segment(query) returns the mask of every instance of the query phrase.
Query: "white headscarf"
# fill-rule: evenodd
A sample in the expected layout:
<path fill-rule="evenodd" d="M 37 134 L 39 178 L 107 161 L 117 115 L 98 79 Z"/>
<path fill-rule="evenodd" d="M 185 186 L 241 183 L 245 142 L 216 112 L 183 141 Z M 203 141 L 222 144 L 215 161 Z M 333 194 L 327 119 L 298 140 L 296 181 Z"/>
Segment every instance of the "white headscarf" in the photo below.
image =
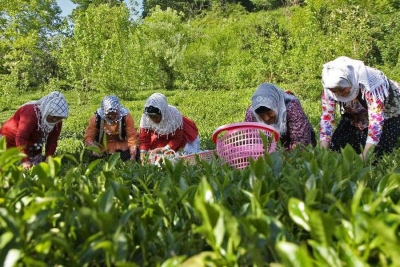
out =
<path fill-rule="evenodd" d="M 326 94 L 337 101 L 344 102 L 348 102 L 353 100 L 358 96 L 360 86 L 361 84 L 366 91 L 372 93 L 375 99 L 379 99 L 383 101 L 389 93 L 389 85 L 387 77 L 379 70 L 365 66 L 362 61 L 356 60 L 343 56 L 324 64 L 322 72 L 322 83 Z M 329 88 L 338 88 L 351 87 L 350 94 L 345 97 L 340 96 L 332 92 Z M 377 88 L 381 87 L 384 84 L 384 90 L 378 92 Z"/>
<path fill-rule="evenodd" d="M 67 118 L 69 113 L 68 105 L 64 96 L 62 93 L 55 91 L 47 95 L 36 101 L 31 101 L 26 103 L 22 106 L 30 104 L 35 104 L 40 109 L 40 114 L 36 114 L 38 117 L 38 127 L 44 132 L 46 136 L 52 131 L 54 127 L 58 122 L 54 123 L 47 122 L 47 116 L 54 116 L 58 117 Z"/>
<path fill-rule="evenodd" d="M 107 96 L 103 98 L 101 105 L 101 107 L 97 109 L 97 114 L 109 124 L 113 122 L 108 119 L 106 115 L 111 112 L 117 112 L 118 114 L 115 120 L 113 121 L 120 121 L 124 115 L 125 117 L 129 112 L 129 110 L 124 107 L 119 101 L 118 97 L 111 95 L 112 96 Z"/>
<path fill-rule="evenodd" d="M 270 109 L 274 111 L 277 118 L 275 123 L 270 125 L 279 130 L 280 135 L 286 134 L 287 129 L 286 123 L 287 121 L 286 117 L 287 113 L 285 102 L 285 98 L 287 100 L 291 100 L 298 99 L 294 96 L 286 93 L 279 88 L 273 84 L 269 83 L 264 83 L 259 86 L 255 92 L 252 97 L 252 109 L 257 121 L 261 123 L 265 123 L 255 112 L 255 110 L 262 106 Z"/>
<path fill-rule="evenodd" d="M 141 119 L 140 123 L 140 127 L 148 130 L 152 130 L 158 135 L 162 135 L 173 134 L 178 128 L 182 128 L 183 124 L 183 119 L 181 114 L 176 107 L 169 105 L 168 104 L 166 96 L 160 93 L 153 93 L 147 100 L 145 104 L 145 108 L 152 106 L 159 109 L 161 113 L 162 117 L 160 123 L 155 123 L 151 120 L 147 114 L 143 113 Z"/>

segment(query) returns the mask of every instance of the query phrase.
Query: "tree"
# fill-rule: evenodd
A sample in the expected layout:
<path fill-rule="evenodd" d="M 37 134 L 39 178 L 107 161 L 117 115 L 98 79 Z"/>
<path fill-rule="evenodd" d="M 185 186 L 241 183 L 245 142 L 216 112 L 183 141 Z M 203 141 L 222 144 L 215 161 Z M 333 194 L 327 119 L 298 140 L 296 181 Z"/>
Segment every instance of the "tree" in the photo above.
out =
<path fill-rule="evenodd" d="M 85 12 L 77 12 L 74 21 L 74 28 L 72 36 L 64 40 L 60 60 L 61 65 L 68 75 L 67 79 L 72 86 L 82 91 L 105 91 L 109 90 L 122 91 L 126 91 L 130 88 L 129 83 L 127 59 L 130 55 L 127 47 L 129 43 L 131 25 L 129 21 L 129 11 L 125 5 L 110 7 L 106 4 L 102 4 L 97 6 L 91 4 Z"/>
<path fill-rule="evenodd" d="M 187 1 L 181 0 L 143 0 L 143 10 L 142 17 L 148 17 L 157 6 L 164 11 L 169 8 L 183 13 L 187 16 L 192 17 L 199 14 L 203 11 L 208 9 L 212 0 L 185 0 Z"/>
<path fill-rule="evenodd" d="M 59 33 L 63 23 L 60 17 L 61 11 L 55 0 L 44 0 L 30 1 L 16 0 L 12 1 L 4 0 L 0 0 L 0 4 L 2 7 L 0 14 L 0 70 L 1 80 L 7 80 L 7 84 L 15 86 L 19 89 L 25 90 L 32 87 L 36 87 L 43 83 L 48 81 L 50 77 L 56 75 L 57 69 L 57 64 L 52 55 L 52 48 L 55 44 L 53 37 Z"/>

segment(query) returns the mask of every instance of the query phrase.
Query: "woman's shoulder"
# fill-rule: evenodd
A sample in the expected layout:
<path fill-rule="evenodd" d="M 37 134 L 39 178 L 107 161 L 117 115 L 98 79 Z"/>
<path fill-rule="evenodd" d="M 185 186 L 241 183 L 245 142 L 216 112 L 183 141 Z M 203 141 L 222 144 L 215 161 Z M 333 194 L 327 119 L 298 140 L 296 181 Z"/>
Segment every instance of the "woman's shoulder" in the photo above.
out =
<path fill-rule="evenodd" d="M 299 99 L 295 97 L 289 99 L 285 99 L 285 103 L 286 107 L 296 106 L 300 106 L 301 108 L 301 104 Z"/>
<path fill-rule="evenodd" d="M 28 104 L 24 105 L 18 108 L 17 112 L 24 115 L 25 116 L 30 116 L 34 114 L 35 114 L 35 106 L 37 105 L 33 104 Z"/>
<path fill-rule="evenodd" d="M 297 113 L 298 111 L 302 111 L 303 109 L 300 102 L 297 98 L 296 98 L 286 101 L 285 102 L 288 113 Z"/>

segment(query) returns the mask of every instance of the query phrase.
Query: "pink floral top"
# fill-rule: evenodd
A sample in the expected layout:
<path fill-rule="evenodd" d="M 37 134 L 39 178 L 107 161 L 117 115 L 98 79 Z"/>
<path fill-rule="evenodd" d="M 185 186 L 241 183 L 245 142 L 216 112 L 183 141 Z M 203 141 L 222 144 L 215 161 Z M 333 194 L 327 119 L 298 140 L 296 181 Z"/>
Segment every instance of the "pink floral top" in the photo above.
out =
<path fill-rule="evenodd" d="M 367 143 L 376 145 L 379 141 L 382 131 L 385 115 L 384 117 L 385 104 L 382 100 L 374 98 L 371 92 L 364 91 L 364 95 L 367 105 L 367 109 L 361 104 L 357 98 L 349 102 L 343 104 L 341 112 L 343 114 L 347 114 L 351 121 L 350 123 L 361 130 L 368 128 L 368 136 L 366 142 Z M 321 99 L 322 99 L 322 112 L 320 126 L 320 140 L 330 142 L 334 128 L 335 110 L 337 102 L 323 91 Z M 383 90 L 381 87 L 375 90 Z M 361 87 L 360 90 L 364 90 Z"/>

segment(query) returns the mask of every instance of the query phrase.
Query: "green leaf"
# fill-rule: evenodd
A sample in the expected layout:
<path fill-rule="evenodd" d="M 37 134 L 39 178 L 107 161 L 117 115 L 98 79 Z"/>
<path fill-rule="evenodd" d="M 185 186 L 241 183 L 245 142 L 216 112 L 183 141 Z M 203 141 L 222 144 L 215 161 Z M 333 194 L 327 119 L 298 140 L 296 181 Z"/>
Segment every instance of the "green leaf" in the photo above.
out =
<path fill-rule="evenodd" d="M 12 240 L 14 236 L 12 232 L 7 232 L 3 233 L 0 237 L 0 250 L 1 250 Z"/>
<path fill-rule="evenodd" d="M 18 261 L 22 256 L 22 252 L 18 249 L 10 249 L 7 254 L 5 259 L 3 267 L 14 267 Z"/>
<path fill-rule="evenodd" d="M 54 158 L 50 156 L 49 158 L 48 156 L 47 162 L 49 166 L 50 177 L 55 178 L 56 174 L 57 175 L 61 168 L 61 158 L 58 157 Z"/>
<path fill-rule="evenodd" d="M 18 148 L 14 147 L 12 148 L 10 148 L 5 151 L 0 151 L 0 166 L 1 170 L 5 171 L 12 167 L 21 160 L 25 157 L 25 154 L 21 152 L 20 151 Z M 6 139 L 4 138 L 3 138 L 4 140 Z"/>
<path fill-rule="evenodd" d="M 309 211 L 310 219 L 310 230 L 312 237 L 322 245 L 326 247 L 330 246 L 332 241 L 332 236 L 336 225 L 334 219 L 329 216 L 331 215 L 316 211 L 311 211 L 310 213 Z"/>
<path fill-rule="evenodd" d="M 304 247 L 300 247 L 295 244 L 288 242 L 282 241 L 277 243 L 277 250 L 282 260 L 285 267 L 313 267 L 312 260 L 308 254 L 307 249 Z"/>
<path fill-rule="evenodd" d="M 116 164 L 120 158 L 120 153 L 118 152 L 116 152 L 112 154 L 108 160 L 108 164 L 105 165 L 105 171 L 112 171 L 115 167 Z"/>
<path fill-rule="evenodd" d="M 111 241 L 105 240 L 106 241 L 101 241 L 96 243 L 93 247 L 93 251 L 100 250 L 104 250 L 109 252 L 113 251 L 112 250 L 113 245 Z"/>
<path fill-rule="evenodd" d="M 308 242 L 313 249 L 317 252 L 314 253 L 317 254 L 316 259 L 317 257 L 319 264 L 320 262 L 320 266 L 330 266 L 341 267 L 342 265 L 340 258 L 335 249 L 329 246 L 322 244 L 319 243 L 313 240 L 309 240 Z"/>
<path fill-rule="evenodd" d="M 360 183 L 357 188 L 352 200 L 351 201 L 351 211 L 353 216 L 355 216 L 357 214 L 357 210 L 358 210 L 360 206 L 361 200 L 363 193 L 365 187 L 364 187 L 363 183 Z"/>
<path fill-rule="evenodd" d="M 161 264 L 161 267 L 175 267 L 182 266 L 181 264 L 186 260 L 187 256 L 177 256 L 170 258 L 165 261 Z"/>
<path fill-rule="evenodd" d="M 32 169 L 32 175 L 37 175 L 39 179 L 46 180 L 49 176 L 50 178 L 50 168 L 48 164 L 43 162 L 42 162 L 37 165 L 35 165 Z"/>
<path fill-rule="evenodd" d="M 387 175 L 380 181 L 377 187 L 377 191 L 382 193 L 385 196 L 387 196 L 399 187 L 400 181 L 400 174 L 396 173 L 392 173 L 394 174 Z"/>
<path fill-rule="evenodd" d="M 266 176 L 267 172 L 267 168 L 266 163 L 264 159 L 264 157 L 259 157 L 258 159 L 254 160 L 251 157 L 250 160 L 250 168 L 255 177 L 259 178 L 257 179 L 262 179 Z"/>
<path fill-rule="evenodd" d="M 114 191 L 110 188 L 106 190 L 101 196 L 98 203 L 99 209 L 101 211 L 106 213 L 110 211 L 113 206 Z"/>
<path fill-rule="evenodd" d="M 290 198 L 288 204 L 289 214 L 293 221 L 302 227 L 306 230 L 309 231 L 311 230 L 309 212 L 304 202 L 294 198 Z"/>
<path fill-rule="evenodd" d="M 116 260 L 118 261 L 122 261 L 127 259 L 128 257 L 128 241 L 126 235 L 127 234 L 123 231 L 118 231 L 114 234 L 113 239 L 113 243 L 115 244 L 116 248 Z"/>
<path fill-rule="evenodd" d="M 216 266 L 213 264 L 211 264 L 215 258 L 216 259 L 218 257 L 216 253 L 209 251 L 205 251 L 191 257 L 186 260 L 181 264 L 177 265 L 180 267 L 195 267 L 212 266 Z"/>
<path fill-rule="evenodd" d="M 87 168 L 85 172 L 85 176 L 89 176 L 89 175 L 92 171 L 93 169 L 97 167 L 97 165 L 103 160 L 101 159 L 97 159 L 93 161 L 92 161 Z"/>

